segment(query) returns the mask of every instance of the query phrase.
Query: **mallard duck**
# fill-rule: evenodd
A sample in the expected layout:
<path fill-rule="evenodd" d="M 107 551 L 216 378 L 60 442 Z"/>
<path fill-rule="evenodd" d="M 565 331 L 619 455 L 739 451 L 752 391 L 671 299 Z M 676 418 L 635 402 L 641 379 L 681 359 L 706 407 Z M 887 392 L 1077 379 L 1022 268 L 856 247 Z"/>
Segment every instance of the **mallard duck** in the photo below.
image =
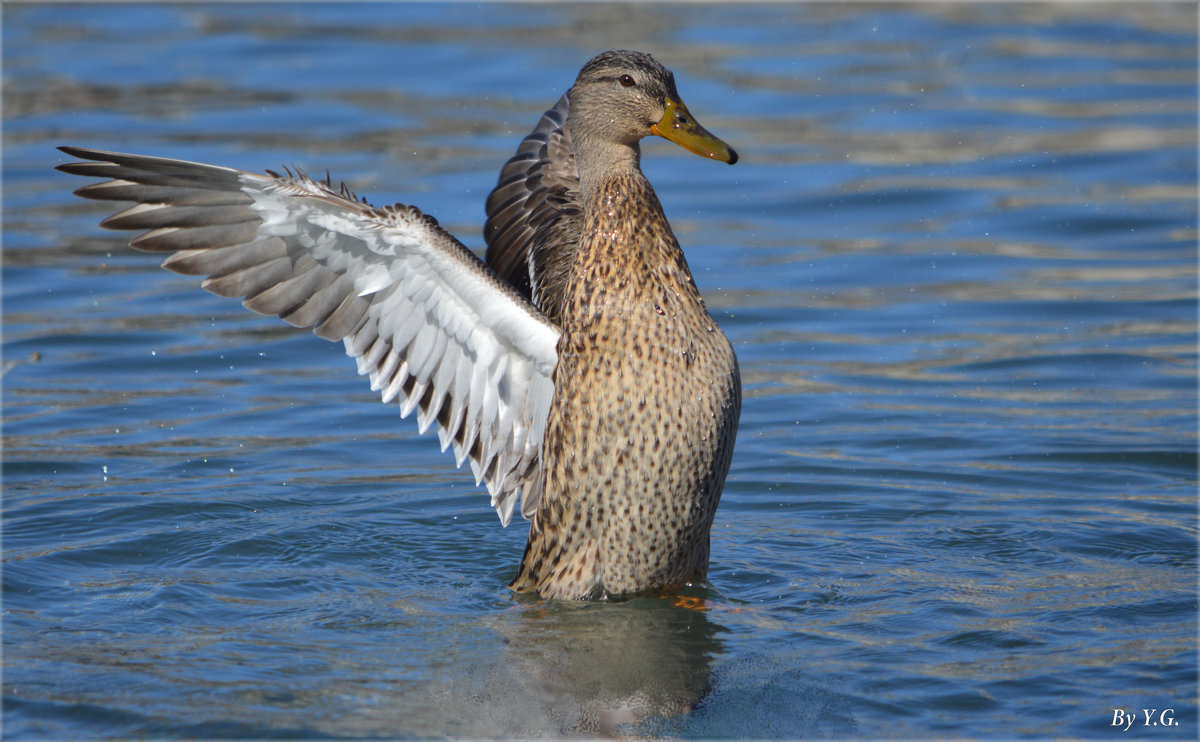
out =
<path fill-rule="evenodd" d="M 708 313 L 656 194 L 640 169 L 640 139 L 659 135 L 697 154 L 732 164 L 738 154 L 696 122 L 678 95 L 673 74 L 644 52 L 608 51 L 588 61 L 567 93 L 544 115 L 507 164 L 487 202 L 486 263 L 412 205 L 372 206 L 346 189 L 296 172 L 259 174 L 178 160 L 61 146 L 63 152 L 86 161 L 59 165 L 65 173 L 109 179 L 74 191 L 83 198 L 136 202 L 100 223 L 110 229 L 147 230 L 129 243 L 138 250 L 170 253 L 162 267 L 183 274 L 206 276 L 201 287 L 334 341 L 339 339 L 385 402 L 398 401 L 404 417 L 415 411 L 420 432 L 436 426 L 443 451 L 452 447 L 457 465 L 467 460 L 505 526 L 517 506 L 532 525 L 512 590 L 553 599 L 594 599 L 673 589 L 706 579 L 711 526 L 731 460 L 742 397 L 738 364 L 730 343 Z"/>

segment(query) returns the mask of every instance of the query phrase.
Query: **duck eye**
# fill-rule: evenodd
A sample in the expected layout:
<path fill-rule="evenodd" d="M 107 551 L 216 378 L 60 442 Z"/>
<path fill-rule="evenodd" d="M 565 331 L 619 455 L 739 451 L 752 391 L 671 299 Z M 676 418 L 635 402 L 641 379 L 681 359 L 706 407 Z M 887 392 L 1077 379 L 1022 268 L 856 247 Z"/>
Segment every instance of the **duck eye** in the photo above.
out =
<path fill-rule="evenodd" d="M 631 87 L 635 85 L 635 82 L 632 76 L 628 74 L 624 74 L 619 77 L 619 81 L 622 86 L 627 87 Z"/>

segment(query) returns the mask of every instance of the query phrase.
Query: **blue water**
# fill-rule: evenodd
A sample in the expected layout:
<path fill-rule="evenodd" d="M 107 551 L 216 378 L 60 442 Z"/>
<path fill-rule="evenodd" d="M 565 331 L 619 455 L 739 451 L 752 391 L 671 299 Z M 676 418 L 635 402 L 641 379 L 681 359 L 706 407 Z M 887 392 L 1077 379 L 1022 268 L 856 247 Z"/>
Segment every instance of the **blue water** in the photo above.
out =
<path fill-rule="evenodd" d="M 4 734 L 7 738 L 556 736 L 599 733 L 710 737 L 1197 738 L 1197 12 L 1194 4 L 544 6 L 540 5 L 8 5 L 3 6 L 3 642 Z M 711 585 L 678 598 L 578 605 L 517 599 L 507 591 L 525 540 L 523 521 L 503 530 L 470 478 L 365 386 L 339 348 L 201 291 L 95 224 L 112 209 L 70 196 L 84 181 L 54 172 L 60 143 L 163 155 L 259 170 L 290 165 L 344 179 L 375 203 L 413 202 L 478 250 L 484 198 L 515 145 L 593 53 L 612 46 L 646 49 L 672 68 L 691 112 L 743 154 L 735 168 L 707 162 L 662 141 L 646 142 L 644 160 L 702 290 L 741 359 L 746 396 L 734 462 L 713 533 Z"/>

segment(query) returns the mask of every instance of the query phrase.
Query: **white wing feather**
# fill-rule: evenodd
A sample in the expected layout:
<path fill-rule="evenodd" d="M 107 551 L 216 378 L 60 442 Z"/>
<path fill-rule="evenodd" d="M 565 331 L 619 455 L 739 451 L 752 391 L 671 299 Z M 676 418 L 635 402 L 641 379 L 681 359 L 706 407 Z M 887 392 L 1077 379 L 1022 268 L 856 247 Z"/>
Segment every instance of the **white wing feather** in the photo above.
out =
<path fill-rule="evenodd" d="M 182 273 L 208 276 L 201 286 L 222 296 L 242 296 L 248 309 L 277 315 L 297 326 L 310 326 L 325 339 L 339 339 L 385 403 L 397 400 L 405 417 L 416 410 L 421 433 L 436 423 L 442 450 L 453 446 L 456 465 L 469 461 L 477 483 L 484 482 L 502 522 L 507 525 L 519 498 L 526 517 L 533 512 L 541 493 L 537 466 L 551 399 L 559 329 L 430 218 L 407 206 L 375 208 L 303 175 L 263 175 L 183 161 L 63 147 L 64 152 L 92 161 L 59 166 L 64 172 L 112 179 L 79 189 L 76 194 L 88 198 L 136 201 L 136 205 L 101 222 L 107 228 L 148 230 L 130 243 L 138 249 L 171 252 L 163 267 Z"/>

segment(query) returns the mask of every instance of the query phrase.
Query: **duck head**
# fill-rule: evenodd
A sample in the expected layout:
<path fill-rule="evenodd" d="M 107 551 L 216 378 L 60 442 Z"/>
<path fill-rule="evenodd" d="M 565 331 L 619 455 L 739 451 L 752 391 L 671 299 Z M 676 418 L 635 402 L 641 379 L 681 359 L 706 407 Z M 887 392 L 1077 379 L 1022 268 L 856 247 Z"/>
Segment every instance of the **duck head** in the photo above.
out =
<path fill-rule="evenodd" d="M 583 144 L 622 145 L 637 151 L 639 140 L 650 135 L 661 136 L 698 155 L 731 164 L 739 160 L 736 151 L 697 122 L 680 98 L 672 73 L 646 53 L 627 50 L 606 51 L 593 58 L 583 67 L 570 91 L 569 127 L 577 149 Z"/>

